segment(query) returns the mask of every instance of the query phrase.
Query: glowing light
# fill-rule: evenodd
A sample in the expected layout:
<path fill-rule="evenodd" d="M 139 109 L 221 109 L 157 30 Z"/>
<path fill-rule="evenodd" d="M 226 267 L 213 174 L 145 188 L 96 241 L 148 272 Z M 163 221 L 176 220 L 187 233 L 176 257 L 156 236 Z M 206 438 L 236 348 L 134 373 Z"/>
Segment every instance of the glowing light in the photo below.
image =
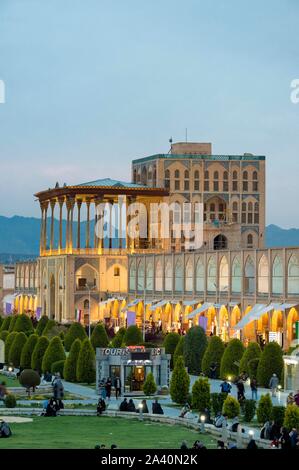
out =
<path fill-rule="evenodd" d="M 253 437 L 254 435 L 254 431 L 253 430 L 249 430 L 248 435 L 249 433 L 249 436 Z"/>
<path fill-rule="evenodd" d="M 200 418 L 201 422 L 204 423 L 206 418 L 204 415 L 201 415 Z"/>

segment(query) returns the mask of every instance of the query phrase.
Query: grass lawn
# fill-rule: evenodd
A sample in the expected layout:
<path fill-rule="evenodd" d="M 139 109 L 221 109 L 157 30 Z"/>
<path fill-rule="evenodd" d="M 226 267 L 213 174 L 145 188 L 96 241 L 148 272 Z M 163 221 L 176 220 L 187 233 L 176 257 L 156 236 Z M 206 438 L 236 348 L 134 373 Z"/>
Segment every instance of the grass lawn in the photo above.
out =
<path fill-rule="evenodd" d="M 5 382 L 7 388 L 8 387 L 21 387 L 20 383 L 19 383 L 18 379 L 16 379 L 10 378 L 2 374 L 0 374 L 0 383 Z"/>
<path fill-rule="evenodd" d="M 33 417 L 33 423 L 11 424 L 12 436 L 8 439 L 0 439 L 0 449 L 10 449 L 61 448 L 67 449 L 72 448 L 87 448 L 91 449 L 98 444 L 105 444 L 108 449 L 114 443 L 120 448 L 168 449 L 180 447 L 182 441 L 186 440 L 190 447 L 196 439 L 200 439 L 209 448 L 216 448 L 216 441 L 209 434 L 201 435 L 197 432 L 177 425 L 173 426 L 123 418 L 71 416 L 67 417 L 59 416 L 55 418 L 47 417 Z"/>

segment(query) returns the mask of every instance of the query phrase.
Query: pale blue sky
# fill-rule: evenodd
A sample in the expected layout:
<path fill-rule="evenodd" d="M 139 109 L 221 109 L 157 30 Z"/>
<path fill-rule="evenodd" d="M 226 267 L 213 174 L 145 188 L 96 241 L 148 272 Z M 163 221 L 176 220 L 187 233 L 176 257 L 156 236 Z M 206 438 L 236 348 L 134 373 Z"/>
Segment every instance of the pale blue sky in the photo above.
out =
<path fill-rule="evenodd" d="M 0 105 L 0 156 L 1 160 L 0 215 L 39 215 L 39 209 L 32 196 L 34 192 L 54 185 L 56 181 L 74 183 L 107 177 L 130 180 L 130 159 L 168 150 L 168 139 L 183 140 L 186 126 L 191 141 L 212 141 L 214 154 L 250 152 L 267 156 L 267 223 L 275 223 L 285 227 L 299 226 L 299 205 L 289 202 L 298 200 L 299 148 L 299 106 L 290 102 L 290 82 L 299 76 L 298 0 L 125 0 L 102 1 L 98 0 L 0 0 L 0 78 L 6 83 L 6 103 Z"/>

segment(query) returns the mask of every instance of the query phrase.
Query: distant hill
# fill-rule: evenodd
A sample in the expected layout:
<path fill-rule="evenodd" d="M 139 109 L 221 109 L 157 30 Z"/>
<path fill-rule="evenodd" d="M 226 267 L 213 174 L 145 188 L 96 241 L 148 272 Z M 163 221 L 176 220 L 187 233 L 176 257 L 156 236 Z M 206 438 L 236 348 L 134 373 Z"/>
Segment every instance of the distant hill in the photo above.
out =
<path fill-rule="evenodd" d="M 40 224 L 40 219 L 31 217 L 12 216 L 11 218 L 0 216 L 0 263 L 14 262 L 19 259 L 29 259 L 38 256 L 39 250 Z M 266 227 L 266 246 L 270 248 L 275 247 L 299 246 L 299 229 L 284 229 L 278 226 L 272 224 Z M 58 242 L 59 230 L 58 220 L 55 220 L 54 228 L 55 246 Z M 85 224 L 83 221 L 81 229 L 81 244 L 84 245 L 85 241 Z M 76 243 L 76 224 L 74 224 L 73 236 Z M 91 233 L 93 233 L 93 223 L 91 223 Z M 63 233 L 65 233 L 65 220 L 64 222 Z M 48 229 L 50 226 L 50 218 L 48 221 Z"/>

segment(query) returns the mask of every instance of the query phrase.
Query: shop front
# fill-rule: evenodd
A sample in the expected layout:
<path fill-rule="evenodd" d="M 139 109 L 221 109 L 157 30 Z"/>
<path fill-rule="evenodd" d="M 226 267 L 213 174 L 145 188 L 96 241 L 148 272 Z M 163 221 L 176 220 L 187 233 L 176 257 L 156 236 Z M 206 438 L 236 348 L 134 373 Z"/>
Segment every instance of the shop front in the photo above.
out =
<path fill-rule="evenodd" d="M 99 388 L 99 382 L 106 381 L 109 376 L 114 384 L 116 378 L 120 378 L 122 393 L 141 392 L 148 373 L 152 372 L 158 389 L 160 389 L 164 386 L 169 386 L 170 360 L 170 355 L 166 354 L 164 348 L 146 348 L 143 346 L 132 346 L 125 348 L 98 348 L 96 352 L 96 369 L 97 391 Z"/>

